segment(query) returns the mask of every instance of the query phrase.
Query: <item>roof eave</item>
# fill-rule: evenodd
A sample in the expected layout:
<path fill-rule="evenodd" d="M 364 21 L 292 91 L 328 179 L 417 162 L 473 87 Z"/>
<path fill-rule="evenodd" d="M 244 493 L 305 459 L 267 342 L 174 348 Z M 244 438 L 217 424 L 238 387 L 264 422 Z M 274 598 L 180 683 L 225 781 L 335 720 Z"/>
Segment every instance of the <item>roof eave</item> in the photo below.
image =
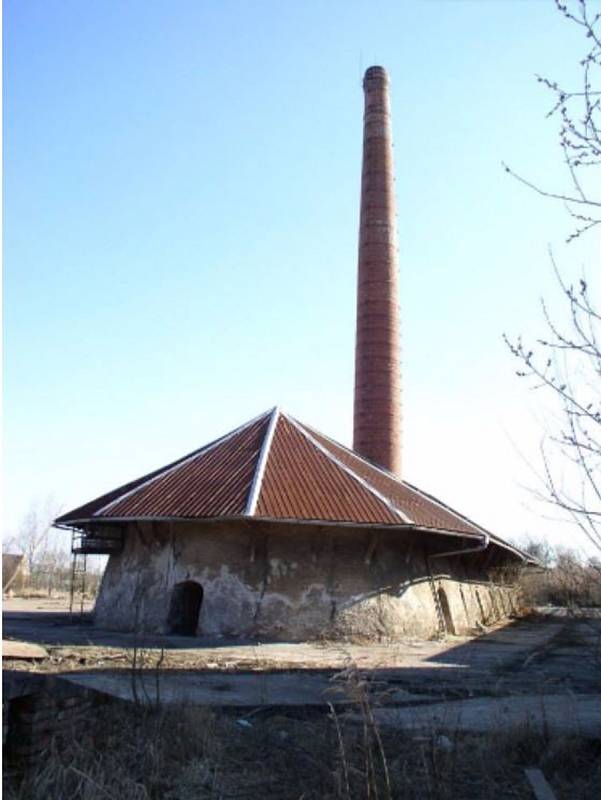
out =
<path fill-rule="evenodd" d="M 243 522 L 250 525 L 265 523 L 274 524 L 352 528 L 424 533 L 476 541 L 485 541 L 484 535 L 405 523 L 394 524 L 381 522 L 377 523 L 361 521 L 283 518 L 263 516 L 262 517 L 245 515 L 238 515 L 207 517 L 155 516 L 94 517 L 66 520 L 62 519 L 54 521 L 55 528 L 69 529 L 96 524 L 119 524 L 141 522 L 213 523 L 218 522 Z"/>
<path fill-rule="evenodd" d="M 118 517 L 92 517 L 76 519 L 59 518 L 52 524 L 55 528 L 67 530 L 84 527 L 95 524 L 119 524 L 139 522 L 168 522 L 191 523 L 241 522 L 248 524 L 258 524 L 262 523 L 291 525 L 318 526 L 404 532 L 414 532 L 482 542 L 487 538 L 486 534 L 474 533 L 403 523 L 396 524 L 312 519 L 303 520 L 299 519 L 249 516 L 245 514 L 239 515 L 208 517 L 152 516 Z M 523 562 L 536 567 L 544 566 L 536 559 L 510 544 L 491 537 L 489 543 L 509 552 Z"/>

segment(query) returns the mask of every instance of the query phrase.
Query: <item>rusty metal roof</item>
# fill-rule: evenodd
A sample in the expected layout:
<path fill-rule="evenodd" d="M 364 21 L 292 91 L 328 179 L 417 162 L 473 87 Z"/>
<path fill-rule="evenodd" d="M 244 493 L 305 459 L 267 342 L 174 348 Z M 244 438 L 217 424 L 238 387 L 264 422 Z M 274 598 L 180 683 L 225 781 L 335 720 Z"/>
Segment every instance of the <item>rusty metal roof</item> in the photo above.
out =
<path fill-rule="evenodd" d="M 271 414 L 266 413 L 226 435 L 170 464 L 116 489 L 59 517 L 55 523 L 62 524 L 103 519 L 178 517 L 185 518 L 208 518 L 222 516 L 237 516 L 244 513 L 246 502 Z"/>
<path fill-rule="evenodd" d="M 255 513 L 258 517 L 399 525 L 402 521 L 397 512 L 385 501 L 371 491 L 350 472 L 332 460 L 328 452 L 322 448 L 309 436 L 303 426 L 280 413 L 258 495 Z"/>
<path fill-rule="evenodd" d="M 373 465 L 349 449 L 275 408 L 209 444 L 160 469 L 146 475 L 69 512 L 55 520 L 58 525 L 85 526 L 100 520 L 249 518 L 416 528 L 479 538 L 490 535 L 487 531 L 426 493 Z M 515 550 L 497 537 L 490 537 L 497 543 Z"/>
<path fill-rule="evenodd" d="M 309 428 L 311 435 L 339 460 L 378 491 L 389 499 L 397 508 L 402 510 L 413 524 L 422 527 L 469 533 L 477 535 L 482 533 L 482 529 L 467 519 L 436 499 L 390 473 L 371 464 L 359 455 L 316 431 Z"/>

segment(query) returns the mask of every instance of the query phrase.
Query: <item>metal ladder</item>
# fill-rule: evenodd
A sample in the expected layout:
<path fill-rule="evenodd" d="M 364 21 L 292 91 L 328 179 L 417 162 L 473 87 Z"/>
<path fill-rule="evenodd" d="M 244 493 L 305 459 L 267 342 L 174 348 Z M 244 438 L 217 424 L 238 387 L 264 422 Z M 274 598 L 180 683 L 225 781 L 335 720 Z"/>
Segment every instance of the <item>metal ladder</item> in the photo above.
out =
<path fill-rule="evenodd" d="M 428 575 L 429 583 L 432 595 L 438 623 L 438 633 L 437 635 L 439 639 L 444 639 L 447 634 L 447 629 L 442 607 L 440 601 L 435 579 L 433 577 L 430 565 L 428 560 Z"/>
<path fill-rule="evenodd" d="M 79 613 L 80 618 L 83 617 L 86 582 L 87 562 L 87 554 L 79 552 L 81 545 L 81 533 L 73 529 L 71 546 L 72 556 L 71 583 L 70 590 L 70 605 L 69 609 L 70 619 L 73 620 L 76 603 L 76 595 L 79 591 L 80 596 Z"/>

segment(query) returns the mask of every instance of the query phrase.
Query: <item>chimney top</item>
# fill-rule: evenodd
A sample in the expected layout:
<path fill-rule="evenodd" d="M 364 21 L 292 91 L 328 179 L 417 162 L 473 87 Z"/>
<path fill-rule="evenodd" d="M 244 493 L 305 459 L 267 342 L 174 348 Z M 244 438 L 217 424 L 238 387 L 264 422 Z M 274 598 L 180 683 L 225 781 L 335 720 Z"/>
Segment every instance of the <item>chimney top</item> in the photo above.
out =
<path fill-rule="evenodd" d="M 389 81 L 388 75 L 384 67 L 375 65 L 368 68 L 365 73 L 364 78 L 364 86 L 366 81 L 371 81 L 384 83 L 388 83 Z"/>

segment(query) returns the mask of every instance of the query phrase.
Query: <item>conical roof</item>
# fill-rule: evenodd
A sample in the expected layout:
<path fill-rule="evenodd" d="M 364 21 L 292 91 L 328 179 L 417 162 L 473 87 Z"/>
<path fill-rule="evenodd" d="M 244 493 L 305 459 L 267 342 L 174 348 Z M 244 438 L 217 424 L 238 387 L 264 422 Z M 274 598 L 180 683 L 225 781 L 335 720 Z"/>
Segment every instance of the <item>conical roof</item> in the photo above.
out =
<path fill-rule="evenodd" d="M 318 432 L 276 407 L 222 437 L 170 464 L 114 490 L 59 517 L 55 524 L 85 527 L 95 522 L 173 519 L 191 520 L 241 518 L 332 523 L 409 528 L 452 533 L 480 539 L 487 537 L 517 553 L 515 549 L 439 501 L 408 483 L 373 465 L 349 449 Z"/>

